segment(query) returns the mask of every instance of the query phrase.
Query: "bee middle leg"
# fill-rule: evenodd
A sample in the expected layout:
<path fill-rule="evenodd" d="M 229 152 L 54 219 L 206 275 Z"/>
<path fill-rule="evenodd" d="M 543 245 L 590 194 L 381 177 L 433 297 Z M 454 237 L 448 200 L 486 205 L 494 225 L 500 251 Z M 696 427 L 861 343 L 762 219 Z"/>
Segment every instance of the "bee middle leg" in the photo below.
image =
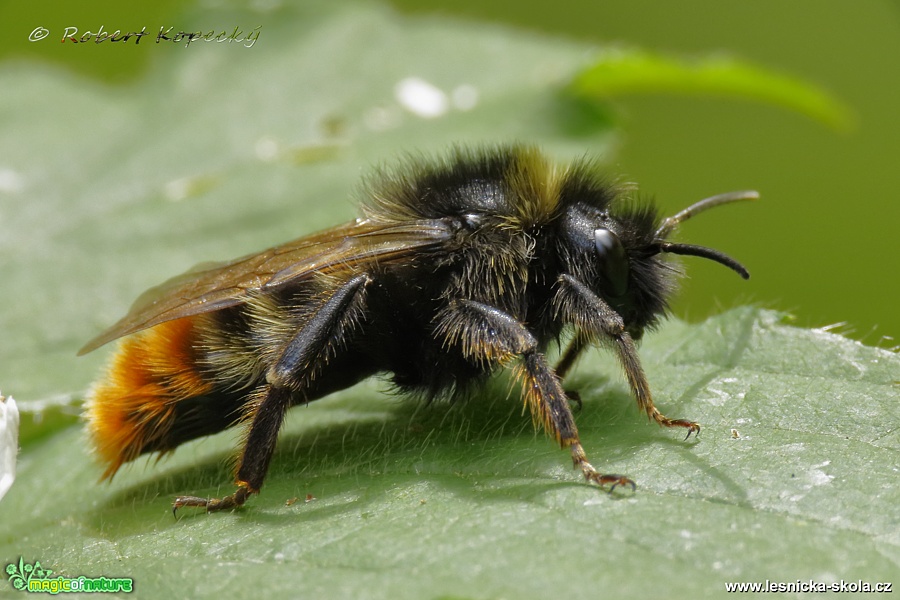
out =
<path fill-rule="evenodd" d="M 570 342 L 554 369 L 560 380 L 564 380 L 566 376 L 573 366 L 578 358 L 587 346 L 589 342 L 588 338 L 579 332 L 575 336 Z"/>
<path fill-rule="evenodd" d="M 566 376 L 573 366 L 583 351 L 588 345 L 589 341 L 587 337 L 578 332 L 568 345 L 562 356 L 558 362 L 554 370 L 560 381 L 564 381 Z M 576 390 L 570 388 L 566 388 L 565 393 L 571 403 L 577 406 L 578 412 L 583 408 L 583 404 L 580 393 Z"/>
<path fill-rule="evenodd" d="M 451 346 L 458 345 L 469 359 L 488 364 L 504 364 L 518 357 L 522 359 L 515 372 L 523 385 L 524 396 L 535 422 L 541 424 L 547 432 L 557 440 L 561 447 L 570 449 L 574 465 L 581 469 L 586 479 L 602 486 L 611 485 L 610 491 L 621 484 L 635 488 L 633 480 L 621 475 L 600 473 L 589 462 L 581 444 L 567 396 L 557 375 L 539 350 L 537 341 L 524 325 L 506 312 L 486 304 L 468 300 L 452 301 L 449 308 L 440 315 L 437 330 Z"/>
<path fill-rule="evenodd" d="M 280 356 L 266 374 L 266 383 L 259 386 L 251 395 L 248 405 L 252 419 L 246 438 L 236 477 L 237 490 L 231 495 L 216 500 L 191 496 L 176 497 L 172 512 L 183 506 L 201 507 L 210 512 L 241 507 L 250 495 L 259 493 L 267 473 L 285 415 L 297 396 L 303 396 L 312 377 L 327 364 L 328 358 L 342 346 L 353 327 L 359 322 L 365 306 L 365 288 L 371 278 L 365 274 L 360 274 L 341 285 L 323 302 L 309 320 L 283 348 Z"/>

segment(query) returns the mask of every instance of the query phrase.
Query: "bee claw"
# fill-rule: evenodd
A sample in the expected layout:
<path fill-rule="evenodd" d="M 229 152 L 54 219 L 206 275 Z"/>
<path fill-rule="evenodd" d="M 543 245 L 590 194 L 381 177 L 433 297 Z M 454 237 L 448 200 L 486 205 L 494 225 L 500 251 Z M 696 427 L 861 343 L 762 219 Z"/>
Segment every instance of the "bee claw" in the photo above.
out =
<path fill-rule="evenodd" d="M 611 484 L 607 494 L 612 494 L 616 487 L 621 486 L 631 486 L 632 492 L 636 491 L 636 485 L 634 481 L 624 476 L 616 474 L 604 474 L 598 476 L 600 477 L 594 480 L 602 487 L 608 484 Z"/>
<path fill-rule="evenodd" d="M 701 428 L 699 424 L 695 422 L 680 420 L 682 421 L 676 421 L 673 423 L 677 426 L 687 427 L 688 431 L 683 441 L 687 441 L 691 436 L 693 434 L 696 440 L 699 436 L 699 433 Z"/>
<path fill-rule="evenodd" d="M 686 441 L 693 435 L 698 439 L 701 427 L 698 423 L 688 420 L 674 419 L 670 419 L 661 415 L 658 411 L 654 411 L 655 414 L 651 414 L 651 417 L 657 421 L 661 426 L 668 427 L 682 427 L 688 429 L 687 434 L 683 440 Z"/>

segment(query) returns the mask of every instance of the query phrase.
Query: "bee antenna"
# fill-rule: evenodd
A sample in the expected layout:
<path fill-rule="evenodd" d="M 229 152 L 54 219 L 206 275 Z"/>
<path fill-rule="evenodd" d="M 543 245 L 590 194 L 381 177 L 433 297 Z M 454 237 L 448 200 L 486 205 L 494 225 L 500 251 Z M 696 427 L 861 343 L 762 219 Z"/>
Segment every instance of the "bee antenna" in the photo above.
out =
<path fill-rule="evenodd" d="M 682 222 L 699 213 L 717 206 L 734 202 L 748 200 L 755 200 L 759 198 L 759 193 L 755 191 L 750 190 L 746 191 L 738 191 L 721 194 L 701 200 L 684 209 L 675 215 L 664 219 L 654 236 L 658 239 L 664 239 Z"/>
<path fill-rule="evenodd" d="M 719 263 L 733 270 L 741 276 L 745 280 L 750 278 L 749 272 L 741 263 L 722 252 L 707 247 L 695 245 L 658 241 L 654 246 L 658 253 L 669 253 L 683 255 L 696 256 L 709 259 Z"/>

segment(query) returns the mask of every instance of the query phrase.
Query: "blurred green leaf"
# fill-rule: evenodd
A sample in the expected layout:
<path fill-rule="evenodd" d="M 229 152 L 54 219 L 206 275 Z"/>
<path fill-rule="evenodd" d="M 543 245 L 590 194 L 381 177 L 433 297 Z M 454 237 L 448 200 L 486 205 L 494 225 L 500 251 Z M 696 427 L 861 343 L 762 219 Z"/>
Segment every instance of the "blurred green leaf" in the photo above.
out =
<path fill-rule="evenodd" d="M 604 50 L 594 61 L 575 76 L 569 90 L 577 97 L 604 100 L 616 95 L 640 93 L 669 93 L 715 95 L 756 100 L 797 111 L 837 129 L 846 130 L 852 126 L 853 118 L 851 110 L 823 90 L 798 78 L 776 72 L 727 56 L 713 56 L 696 59 L 687 59 L 635 49 L 610 48 Z"/>

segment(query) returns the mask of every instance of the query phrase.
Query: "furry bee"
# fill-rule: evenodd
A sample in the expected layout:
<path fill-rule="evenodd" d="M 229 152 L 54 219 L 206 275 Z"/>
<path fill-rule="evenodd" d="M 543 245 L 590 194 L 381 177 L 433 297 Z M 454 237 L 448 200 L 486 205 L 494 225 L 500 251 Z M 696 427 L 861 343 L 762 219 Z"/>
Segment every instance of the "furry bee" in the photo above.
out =
<path fill-rule="evenodd" d="M 639 409 L 660 425 L 696 434 L 701 427 L 693 421 L 665 417 L 655 406 L 634 343 L 664 315 L 679 272 L 662 255 L 691 255 L 713 260 L 749 278 L 744 266 L 718 250 L 667 240 L 679 223 L 710 207 L 758 197 L 755 192 L 736 192 L 705 199 L 669 218 L 660 219 L 654 207 L 601 177 L 590 161 L 555 166 L 533 147 L 512 146 L 473 150 L 457 149 L 441 161 L 410 158 L 404 168 L 380 173 L 365 189 L 361 218 L 256 254 L 179 276 L 142 295 L 125 317 L 80 350 L 81 355 L 125 335 L 103 378 L 92 387 L 87 407 L 88 429 L 97 453 L 107 466 L 103 478 L 111 478 L 122 465 L 146 453 L 171 451 L 182 443 L 238 425 L 245 428 L 234 493 L 218 499 L 177 496 L 173 510 L 188 506 L 214 511 L 238 507 L 261 491 L 286 411 L 381 373 L 390 374 L 397 389 L 433 398 L 465 394 L 501 367 L 511 367 L 535 422 L 567 449 L 586 479 L 602 486 L 636 486 L 628 477 L 596 471 L 582 447 L 569 403 L 577 394 L 565 390 L 561 381 L 587 346 L 602 343 L 617 355 Z M 546 349 L 570 331 L 572 340 L 554 370 L 545 356 Z"/>

